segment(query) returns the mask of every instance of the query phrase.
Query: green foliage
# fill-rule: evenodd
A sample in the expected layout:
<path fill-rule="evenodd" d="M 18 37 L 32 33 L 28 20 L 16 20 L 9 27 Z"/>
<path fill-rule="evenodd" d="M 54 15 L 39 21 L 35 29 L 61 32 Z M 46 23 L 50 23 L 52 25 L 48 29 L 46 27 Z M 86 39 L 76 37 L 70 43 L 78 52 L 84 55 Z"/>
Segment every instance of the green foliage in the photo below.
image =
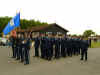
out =
<path fill-rule="evenodd" d="M 76 34 L 71 35 L 74 37 L 75 37 L 79 36 Z"/>
<path fill-rule="evenodd" d="M 38 21 L 32 20 L 21 19 L 21 24 L 20 25 L 22 29 L 27 29 L 28 27 L 39 26 L 43 25 L 47 25 L 47 23 Z"/>
<path fill-rule="evenodd" d="M 0 33 L 1 33 L 5 26 L 8 22 L 9 20 L 10 22 L 11 17 L 0 17 Z"/>
<path fill-rule="evenodd" d="M 88 37 L 92 35 L 96 35 L 94 34 L 96 33 L 91 30 L 88 30 L 84 31 L 83 35 L 84 37 Z"/>
<path fill-rule="evenodd" d="M 27 29 L 28 27 L 39 26 L 43 25 L 47 25 L 47 23 L 45 22 L 36 21 L 32 19 L 32 20 L 21 19 L 20 22 L 20 27 L 23 29 Z M 11 17 L 0 17 L 0 34 L 2 32 L 4 28 L 8 23 L 11 19 Z"/>

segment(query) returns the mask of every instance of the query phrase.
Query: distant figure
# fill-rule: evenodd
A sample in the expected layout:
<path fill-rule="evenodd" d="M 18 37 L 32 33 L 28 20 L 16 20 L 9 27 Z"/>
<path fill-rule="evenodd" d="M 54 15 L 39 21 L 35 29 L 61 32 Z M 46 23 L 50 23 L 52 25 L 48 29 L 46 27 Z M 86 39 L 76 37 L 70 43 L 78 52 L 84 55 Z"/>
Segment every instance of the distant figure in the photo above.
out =
<path fill-rule="evenodd" d="M 91 39 L 92 38 L 88 39 L 90 49 L 91 47 Z"/>

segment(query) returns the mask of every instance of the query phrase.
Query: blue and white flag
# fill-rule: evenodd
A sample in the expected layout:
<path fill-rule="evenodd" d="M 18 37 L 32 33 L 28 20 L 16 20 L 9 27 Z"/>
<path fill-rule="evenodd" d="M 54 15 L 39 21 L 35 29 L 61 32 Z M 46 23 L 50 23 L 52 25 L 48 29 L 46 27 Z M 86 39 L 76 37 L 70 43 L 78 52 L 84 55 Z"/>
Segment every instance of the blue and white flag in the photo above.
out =
<path fill-rule="evenodd" d="M 17 13 L 15 17 L 10 20 L 10 21 L 6 26 L 3 31 L 4 35 L 6 35 L 13 30 L 15 30 L 13 29 L 20 26 L 20 13 Z"/>

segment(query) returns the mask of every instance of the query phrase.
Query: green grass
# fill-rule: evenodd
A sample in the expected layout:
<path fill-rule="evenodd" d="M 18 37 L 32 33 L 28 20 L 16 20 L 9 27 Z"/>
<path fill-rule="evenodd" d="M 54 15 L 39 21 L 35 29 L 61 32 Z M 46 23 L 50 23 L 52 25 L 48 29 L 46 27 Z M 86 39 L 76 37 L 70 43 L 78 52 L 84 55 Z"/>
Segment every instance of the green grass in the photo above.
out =
<path fill-rule="evenodd" d="M 100 42 L 93 42 L 92 40 L 91 47 L 92 48 L 100 48 Z"/>

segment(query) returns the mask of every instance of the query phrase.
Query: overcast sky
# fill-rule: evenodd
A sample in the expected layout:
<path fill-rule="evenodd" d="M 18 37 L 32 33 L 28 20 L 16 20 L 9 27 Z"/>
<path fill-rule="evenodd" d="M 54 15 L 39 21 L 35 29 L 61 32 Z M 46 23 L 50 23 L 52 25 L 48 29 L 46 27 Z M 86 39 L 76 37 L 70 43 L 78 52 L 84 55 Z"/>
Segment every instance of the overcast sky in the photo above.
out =
<path fill-rule="evenodd" d="M 83 30 L 91 29 L 97 33 L 98 34 L 100 34 L 100 0 L 0 0 L 0 16 L 11 16 L 11 17 L 15 16 L 16 12 L 19 11 L 20 11 L 21 15 L 21 18 L 30 19 L 40 20 L 42 22 L 55 23 L 55 22 L 61 26 L 69 30 L 70 32 L 68 33 L 75 34 L 81 34 L 85 31 Z"/>

